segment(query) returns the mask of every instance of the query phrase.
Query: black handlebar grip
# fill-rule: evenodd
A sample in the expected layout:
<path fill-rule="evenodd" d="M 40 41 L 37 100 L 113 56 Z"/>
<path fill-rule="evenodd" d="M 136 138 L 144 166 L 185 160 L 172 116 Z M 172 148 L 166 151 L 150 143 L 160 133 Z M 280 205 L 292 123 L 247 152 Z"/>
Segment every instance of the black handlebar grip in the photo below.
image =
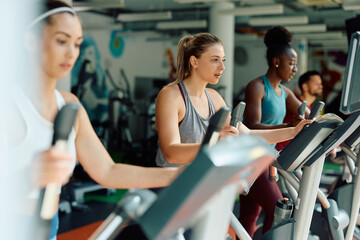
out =
<path fill-rule="evenodd" d="M 244 102 L 240 102 L 232 112 L 231 114 L 231 118 L 230 125 L 238 129 L 239 123 L 243 121 L 243 117 L 246 105 L 246 103 Z"/>
<path fill-rule="evenodd" d="M 211 117 L 208 128 L 204 137 L 203 142 L 202 140 L 202 145 L 208 144 L 212 145 L 212 144 L 216 143 L 217 140 L 219 136 L 219 134 L 230 112 L 230 109 L 227 107 L 223 107 Z"/>
<path fill-rule="evenodd" d="M 311 109 L 311 111 L 308 117 L 309 120 L 312 120 L 318 116 L 322 110 L 325 104 L 323 101 L 320 101 L 316 102 L 314 106 Z"/>

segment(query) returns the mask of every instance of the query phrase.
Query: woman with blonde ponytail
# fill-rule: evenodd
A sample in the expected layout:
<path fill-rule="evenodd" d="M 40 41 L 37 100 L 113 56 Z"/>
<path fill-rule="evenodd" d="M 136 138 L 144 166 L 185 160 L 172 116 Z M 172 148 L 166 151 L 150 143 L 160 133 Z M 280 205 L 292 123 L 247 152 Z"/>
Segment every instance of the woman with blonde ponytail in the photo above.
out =
<path fill-rule="evenodd" d="M 225 101 L 216 90 L 205 87 L 209 84 L 217 84 L 221 77 L 225 68 L 225 56 L 223 44 L 215 35 L 208 33 L 200 33 L 193 36 L 189 35 L 182 37 L 178 43 L 177 66 L 177 80 L 164 87 L 159 93 L 156 102 L 156 128 L 158 132 L 159 142 L 159 147 L 156 158 L 157 165 L 164 167 L 184 165 L 190 163 L 195 157 L 200 147 L 200 144 L 206 132 L 209 123 L 209 119 L 221 108 L 226 106 Z M 230 117 L 225 124 L 220 134 L 220 138 L 233 134 L 246 133 L 262 135 L 269 143 L 274 143 L 293 138 L 309 121 L 302 121 L 295 127 L 272 130 L 250 130 L 241 123 L 238 130 L 230 126 Z"/>

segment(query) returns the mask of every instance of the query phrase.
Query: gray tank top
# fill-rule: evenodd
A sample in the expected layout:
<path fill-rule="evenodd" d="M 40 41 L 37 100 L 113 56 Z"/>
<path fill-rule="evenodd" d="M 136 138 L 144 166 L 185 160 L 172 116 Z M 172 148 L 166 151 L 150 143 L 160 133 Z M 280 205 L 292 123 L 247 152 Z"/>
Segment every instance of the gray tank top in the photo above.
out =
<path fill-rule="evenodd" d="M 205 93 L 208 100 L 210 111 L 210 115 L 208 118 L 204 118 L 198 114 L 196 110 L 193 106 L 190 99 L 183 82 L 180 82 L 178 85 L 184 99 L 186 110 L 185 115 L 183 119 L 179 124 L 179 128 L 181 143 L 201 143 L 208 127 L 210 118 L 215 114 L 215 109 L 212 101 L 209 95 L 205 89 Z M 159 146 L 158 149 L 156 159 L 156 165 L 164 167 L 174 167 L 179 166 L 184 164 L 176 164 L 168 163 L 163 154 Z"/>

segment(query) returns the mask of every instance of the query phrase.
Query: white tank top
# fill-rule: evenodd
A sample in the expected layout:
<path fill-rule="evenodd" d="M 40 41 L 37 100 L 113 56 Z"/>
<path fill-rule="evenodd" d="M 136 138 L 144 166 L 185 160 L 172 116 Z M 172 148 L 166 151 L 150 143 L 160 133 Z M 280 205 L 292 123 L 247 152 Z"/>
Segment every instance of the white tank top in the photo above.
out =
<path fill-rule="evenodd" d="M 15 103 L 23 119 L 24 125 L 22 128 L 16 128 L 15 126 L 13 130 L 22 129 L 24 138 L 15 146 L 10 146 L 9 157 L 12 162 L 11 166 L 13 168 L 11 172 L 18 172 L 29 167 L 34 159 L 34 156 L 38 153 L 49 149 L 51 146 L 53 135 L 53 123 L 47 120 L 41 115 L 23 92 L 18 87 L 16 90 L 16 95 L 11 96 L 16 96 Z M 68 150 L 73 157 L 74 161 L 71 170 L 72 173 L 76 163 L 76 159 L 75 138 L 76 136 L 74 128 L 73 128 L 69 136 L 68 143 Z M 56 89 L 55 92 L 58 109 L 60 109 L 65 105 L 65 101 L 60 93 Z M 32 194 L 33 197 L 36 197 Z"/>

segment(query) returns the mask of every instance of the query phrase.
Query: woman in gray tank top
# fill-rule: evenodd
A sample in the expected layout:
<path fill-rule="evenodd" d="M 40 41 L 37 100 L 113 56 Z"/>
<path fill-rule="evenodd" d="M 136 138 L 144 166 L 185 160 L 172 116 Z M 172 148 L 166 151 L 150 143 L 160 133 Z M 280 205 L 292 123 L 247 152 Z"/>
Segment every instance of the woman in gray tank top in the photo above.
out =
<path fill-rule="evenodd" d="M 207 84 L 217 84 L 225 68 L 224 64 L 225 58 L 224 49 L 220 40 L 215 36 L 209 33 L 200 33 L 193 36 L 188 35 L 182 38 L 178 44 L 177 69 L 177 81 L 164 87 L 160 92 L 156 101 L 156 128 L 158 132 L 159 142 L 159 147 L 156 158 L 156 163 L 161 167 L 176 166 L 190 163 L 195 157 L 200 147 L 200 144 L 206 132 L 210 117 L 221 108 L 226 106 L 224 99 L 214 89 L 206 88 Z M 259 134 L 271 143 L 273 143 L 293 138 L 309 121 L 304 121 L 295 127 L 273 130 L 250 130 L 243 125 L 236 129 L 230 126 L 230 121 L 227 121 L 220 134 L 220 138 L 224 137 L 230 134 L 246 133 Z"/>

